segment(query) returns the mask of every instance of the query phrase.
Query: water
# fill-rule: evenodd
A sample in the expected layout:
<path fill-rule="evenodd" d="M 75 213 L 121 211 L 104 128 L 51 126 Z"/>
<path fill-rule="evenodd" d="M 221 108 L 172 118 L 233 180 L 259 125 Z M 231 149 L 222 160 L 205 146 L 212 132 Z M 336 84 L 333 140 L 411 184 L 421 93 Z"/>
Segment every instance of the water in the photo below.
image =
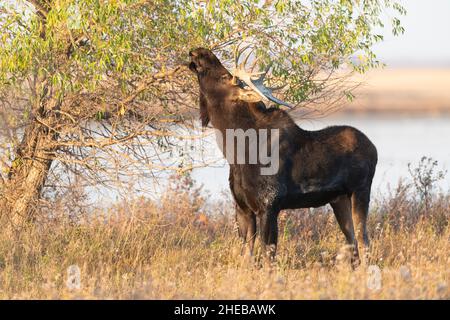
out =
<path fill-rule="evenodd" d="M 430 116 L 422 117 L 388 117 L 367 115 L 351 116 L 332 117 L 318 120 L 297 120 L 298 125 L 307 130 L 318 130 L 330 125 L 350 125 L 364 132 L 375 145 L 378 151 L 378 164 L 373 183 L 373 192 L 384 194 L 392 187 L 396 186 L 400 178 L 411 178 L 408 169 L 408 163 L 415 167 L 423 156 L 431 157 L 438 161 L 438 169 L 445 170 L 450 169 L 450 117 L 434 117 Z M 204 185 L 203 189 L 211 194 L 212 198 L 228 192 L 228 165 L 222 161 L 212 166 L 193 170 L 192 176 L 197 182 Z M 445 191 L 450 190 L 450 172 L 448 172 L 445 179 L 437 185 Z M 215 145 L 211 143 L 211 148 Z"/>

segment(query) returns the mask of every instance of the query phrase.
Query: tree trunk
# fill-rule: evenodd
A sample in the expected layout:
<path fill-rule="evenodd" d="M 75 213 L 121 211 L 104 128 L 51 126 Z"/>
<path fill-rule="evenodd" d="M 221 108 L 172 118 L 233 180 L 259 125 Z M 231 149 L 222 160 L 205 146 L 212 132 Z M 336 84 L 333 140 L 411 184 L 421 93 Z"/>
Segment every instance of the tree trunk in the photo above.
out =
<path fill-rule="evenodd" d="M 36 72 L 33 76 L 31 89 L 36 100 L 31 103 L 34 116 L 26 128 L 21 142 L 16 151 L 15 158 L 10 169 L 7 180 L 0 185 L 0 213 L 11 222 L 12 230 L 18 230 L 25 222 L 33 219 L 37 203 L 41 195 L 42 189 L 46 181 L 57 148 L 55 143 L 58 137 L 57 131 L 51 129 L 53 124 L 57 124 L 57 119 L 49 115 L 49 111 L 60 108 L 60 101 L 56 99 L 52 88 L 49 79 L 42 79 L 38 77 Z M 46 18 L 51 8 L 50 2 L 42 1 L 27 1 L 34 5 L 41 24 L 41 31 L 40 35 L 41 39 L 46 39 Z M 57 60 L 57 66 L 62 64 L 61 59 Z"/>
<path fill-rule="evenodd" d="M 13 227 L 18 228 L 25 222 L 33 218 L 34 212 L 53 160 L 53 155 L 55 150 L 54 143 L 56 139 L 56 134 L 45 126 L 34 119 L 26 129 L 22 141 L 16 150 L 15 158 L 9 172 L 8 179 L 4 187 L 4 197 L 0 203 L 0 207 L 7 216 Z"/>

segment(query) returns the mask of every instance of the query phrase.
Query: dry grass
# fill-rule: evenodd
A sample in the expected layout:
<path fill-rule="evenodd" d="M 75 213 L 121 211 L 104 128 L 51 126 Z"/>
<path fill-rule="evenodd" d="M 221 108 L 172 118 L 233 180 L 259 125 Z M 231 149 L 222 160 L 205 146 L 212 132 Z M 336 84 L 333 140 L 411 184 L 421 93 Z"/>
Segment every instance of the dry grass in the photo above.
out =
<path fill-rule="evenodd" d="M 340 252 L 344 239 L 329 209 L 310 211 L 283 212 L 280 218 L 280 245 L 277 266 L 271 270 L 246 265 L 239 254 L 240 243 L 234 230 L 231 202 L 209 206 L 209 212 L 203 211 L 203 199 L 195 192 L 184 192 L 179 188 L 171 189 L 159 204 L 142 199 L 119 205 L 108 210 L 76 221 L 68 221 L 67 214 L 26 227 L 14 240 L 0 233 L 0 298 L 51 299 L 83 298 L 182 299 L 371 299 L 450 299 L 450 258 L 449 195 L 436 195 L 427 211 L 412 195 L 411 187 L 400 185 L 396 192 L 385 200 L 373 202 L 369 228 L 372 240 L 370 264 L 381 267 L 381 286 L 379 290 L 368 289 L 368 268 L 361 267 L 352 272 Z M 81 272 L 81 288 L 72 290 L 67 287 L 67 267 L 78 264 Z"/>

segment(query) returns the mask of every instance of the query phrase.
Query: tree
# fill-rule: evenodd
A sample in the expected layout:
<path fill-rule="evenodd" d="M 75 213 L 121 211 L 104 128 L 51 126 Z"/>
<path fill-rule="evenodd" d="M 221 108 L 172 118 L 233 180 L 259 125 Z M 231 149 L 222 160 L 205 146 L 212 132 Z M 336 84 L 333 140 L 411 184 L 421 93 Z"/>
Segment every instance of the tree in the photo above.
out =
<path fill-rule="evenodd" d="M 401 6 L 390 0 L 239 1 L 223 0 L 212 1 L 78 0 L 30 0 L 13 2 L 3 1 L 0 7 L 1 48 L 0 55 L 0 119 L 2 123 L 0 139 L 2 175 L 0 179 L 0 207 L 16 224 L 33 216 L 45 187 L 69 185 L 74 178 L 82 179 L 84 186 L 116 183 L 133 174 L 145 174 L 134 165 L 143 163 L 149 175 L 166 170 L 186 170 L 190 166 L 162 163 L 154 151 L 171 150 L 173 139 L 193 138 L 179 135 L 173 125 L 187 122 L 196 106 L 196 87 L 185 66 L 189 49 L 201 46 L 212 48 L 224 59 L 229 59 L 237 43 L 244 42 L 253 45 L 261 66 L 272 63 L 272 81 L 288 83 L 284 95 L 300 107 L 352 94 L 342 84 L 342 69 L 363 72 L 379 64 L 371 49 L 372 45 L 383 39 L 373 31 L 383 26 L 381 18 L 383 10 L 390 9 L 398 15 L 406 13 Z M 398 33 L 403 30 L 397 18 L 392 18 L 393 32 Z"/>

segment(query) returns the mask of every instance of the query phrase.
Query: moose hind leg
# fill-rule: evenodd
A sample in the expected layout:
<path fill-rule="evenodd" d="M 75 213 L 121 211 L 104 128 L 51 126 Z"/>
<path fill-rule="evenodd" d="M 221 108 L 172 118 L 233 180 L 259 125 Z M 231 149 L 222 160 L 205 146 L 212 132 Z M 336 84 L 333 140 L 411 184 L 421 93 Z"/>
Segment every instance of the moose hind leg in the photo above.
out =
<path fill-rule="evenodd" d="M 369 207 L 370 197 L 370 191 L 364 190 L 362 191 L 356 191 L 352 194 L 351 198 L 352 208 L 352 213 L 355 229 L 356 237 L 359 243 L 364 245 L 364 257 L 367 258 L 369 243 L 369 238 L 367 232 L 367 220 Z"/>
<path fill-rule="evenodd" d="M 352 216 L 352 210 L 351 201 L 348 196 L 343 196 L 330 203 L 331 207 L 332 207 L 337 221 L 340 227 L 346 238 L 347 243 L 352 246 L 351 261 L 353 266 L 359 264 L 358 244 L 355 237 L 354 226 Z"/>
<path fill-rule="evenodd" d="M 274 261 L 276 253 L 278 236 L 278 228 L 277 224 L 278 212 L 269 210 L 260 214 L 259 217 L 260 230 L 261 246 L 262 251 L 265 256 L 266 262 L 270 263 Z"/>
<path fill-rule="evenodd" d="M 242 254 L 246 254 L 246 249 L 248 249 L 247 253 L 251 256 L 253 255 L 253 251 L 256 234 L 256 216 L 251 210 L 247 209 L 243 209 L 236 205 L 236 220 L 238 227 L 238 231 L 240 236 L 243 240 L 244 244 L 242 250 Z"/>

